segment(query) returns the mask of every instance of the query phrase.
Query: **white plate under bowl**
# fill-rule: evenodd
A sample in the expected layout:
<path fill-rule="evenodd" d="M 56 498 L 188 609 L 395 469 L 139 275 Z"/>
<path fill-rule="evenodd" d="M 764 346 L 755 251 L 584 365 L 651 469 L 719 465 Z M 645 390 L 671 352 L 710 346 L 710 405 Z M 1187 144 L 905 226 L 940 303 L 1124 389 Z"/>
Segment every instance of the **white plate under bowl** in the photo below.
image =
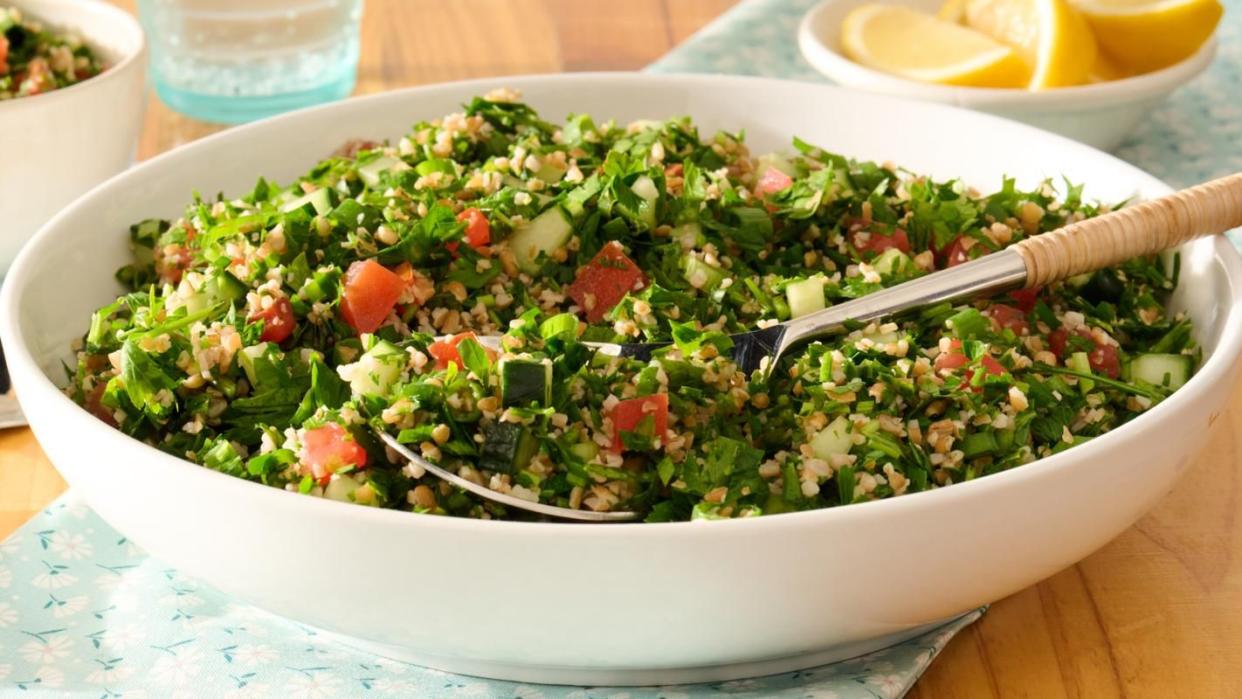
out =
<path fill-rule="evenodd" d="M 400 137 L 414 121 L 455 111 L 472 96 L 502 85 L 517 87 L 548 118 L 560 120 L 572 111 L 625 121 L 692 114 L 704 129 L 743 129 L 756 152 L 786 147 L 792 134 L 854 157 L 891 161 L 940 177 L 960 176 L 982 189 L 997 187 L 1006 173 L 1028 186 L 1061 173 L 1087 184 L 1087 195 L 1112 201 L 1167 192 L 1163 184 L 1119 160 L 1059 137 L 981 114 L 935 105 L 794 82 L 714 76 L 579 74 L 507 78 L 429 86 L 323 106 L 221 133 L 146 162 L 95 189 L 51 221 L 23 251 L 0 297 L 0 329 L 18 393 L 38 439 L 66 479 L 106 521 L 167 563 L 246 602 L 444 669 L 527 681 L 620 684 L 721 679 L 812 664 L 851 654 L 1020 590 L 1086 556 L 1129 526 L 1165 493 L 1183 471 L 1232 390 L 1242 335 L 1242 265 L 1225 239 L 1204 239 L 1183 248 L 1182 284 L 1172 304 L 1190 313 L 1207 358 L 1197 376 L 1164 403 L 1110 434 L 1034 464 L 939 490 L 835 509 L 717 522 L 611 525 L 479 521 L 378 510 L 292 494 L 203 469 L 132 440 L 91 417 L 57 390 L 70 341 L 84 332 L 90 312 L 120 292 L 112 272 L 127 259 L 126 228 L 144 216 L 177 216 L 193 190 L 237 194 L 250 190 L 259 173 L 286 183 L 351 137 Z"/>

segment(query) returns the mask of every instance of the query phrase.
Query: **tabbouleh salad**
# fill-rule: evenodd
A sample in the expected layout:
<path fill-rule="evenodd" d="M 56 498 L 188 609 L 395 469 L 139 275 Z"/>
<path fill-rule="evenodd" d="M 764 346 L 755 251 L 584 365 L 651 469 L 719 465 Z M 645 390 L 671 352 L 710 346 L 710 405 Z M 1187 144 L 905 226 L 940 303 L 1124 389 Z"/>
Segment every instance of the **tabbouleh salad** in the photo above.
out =
<path fill-rule="evenodd" d="M 101 60 L 79 38 L 45 29 L 41 23 L 25 18 L 17 8 L 0 6 L 0 100 L 37 95 L 71 85 L 97 75 L 102 69 Z"/>
<path fill-rule="evenodd" d="M 1008 179 L 986 197 L 956 181 L 936 182 L 889 165 L 851 161 L 794 138 L 790 156 L 751 157 L 741 133 L 701 134 L 688 118 L 615 125 L 579 115 L 551 124 L 504 89 L 474 100 L 459 113 L 416 125 L 396 143 L 352 142 L 287 187 L 263 179 L 241 198 L 194 198 L 178 220 L 145 220 L 130 229 L 135 260 L 117 273 L 131 291 L 95 313 L 77 354 L 69 393 L 98 417 L 137 439 L 205 467 L 300 494 L 427 514 L 526 519 L 534 516 L 481 500 L 403 462 L 372 434 L 377 427 L 464 478 L 530 501 L 598 511 L 637 510 L 649 521 L 730 518 L 830 507 L 937 488 L 1003 471 L 1088 441 L 1145 411 L 1187 380 L 1198 360 L 1188 318 L 1167 316 L 1162 302 L 1177 282 L 1176 262 L 1147 257 L 1050 287 L 952 306 L 946 303 L 796 350 L 770 373 L 746 376 L 731 363 L 729 334 L 771 324 L 962 262 L 1103 210 L 1071 186 L 1021 191 Z M 583 342 L 671 340 L 651 361 L 607 357 Z M 475 338 L 504 335 L 496 351 Z"/>

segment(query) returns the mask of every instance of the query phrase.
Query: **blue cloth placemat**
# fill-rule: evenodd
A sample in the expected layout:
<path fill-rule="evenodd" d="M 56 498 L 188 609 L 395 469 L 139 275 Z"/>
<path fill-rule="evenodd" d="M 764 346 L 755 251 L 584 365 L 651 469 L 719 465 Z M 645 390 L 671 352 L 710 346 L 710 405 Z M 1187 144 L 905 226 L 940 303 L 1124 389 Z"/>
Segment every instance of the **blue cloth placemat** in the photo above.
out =
<path fill-rule="evenodd" d="M 69 695 L 107 699 L 122 697 L 436 697 L 685 699 L 722 694 L 744 697 L 852 698 L 899 697 L 909 689 L 954 634 L 981 616 L 980 610 L 901 645 L 855 659 L 807 671 L 750 680 L 659 688 L 583 688 L 517 684 L 449 674 L 378 657 L 338 644 L 299 624 L 238 604 L 150 558 L 69 494 L 55 502 L 0 545 L 0 696 Z M 1242 169 L 1242 107 L 1233 103 L 1242 81 L 1242 45 L 1238 40 L 1242 0 L 1226 0 L 1226 19 L 1219 30 L 1220 54 L 1210 70 L 1151 115 L 1117 154 L 1177 186 Z M 746 0 L 652 66 L 652 70 L 668 72 L 715 72 L 823 80 L 797 55 L 796 24 L 816 0 Z"/>
<path fill-rule="evenodd" d="M 1242 169 L 1242 105 L 1236 96 L 1242 91 L 1242 0 L 1221 0 L 1227 10 L 1217 32 L 1219 49 L 1214 65 L 1151 113 L 1115 154 L 1175 186 L 1187 186 Z M 648 68 L 660 72 L 694 72 L 768 76 L 828 82 L 800 56 L 795 35 L 802 16 L 819 0 L 746 0 Z"/>
<path fill-rule="evenodd" d="M 956 632 L 976 619 L 978 611 L 910 641 L 866 656 L 812 670 L 750 680 L 656 688 L 563 687 L 494 681 L 445 673 L 379 657 L 344 646 L 294 622 L 242 605 L 150 558 L 69 493 L 44 510 L 0 545 L 0 695 L 72 693 L 84 697 L 269 697 L 459 697 L 521 699 L 686 699 L 723 694 L 741 697 L 856 698 L 897 697 L 905 692 Z"/>

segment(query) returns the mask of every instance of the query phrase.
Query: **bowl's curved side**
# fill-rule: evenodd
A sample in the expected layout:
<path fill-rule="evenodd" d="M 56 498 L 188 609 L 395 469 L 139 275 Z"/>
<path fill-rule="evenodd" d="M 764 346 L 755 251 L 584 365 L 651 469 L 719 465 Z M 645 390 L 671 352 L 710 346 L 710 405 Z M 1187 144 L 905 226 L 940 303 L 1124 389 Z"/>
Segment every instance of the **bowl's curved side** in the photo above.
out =
<path fill-rule="evenodd" d="M 19 248 L 46 220 L 90 188 L 126 168 L 132 162 L 143 120 L 146 46 L 143 32 L 133 16 L 109 4 L 74 0 L 40 0 L 17 3 L 29 14 L 57 28 L 75 31 L 107 58 L 106 70 L 99 75 L 69 87 L 35 96 L 0 102 L 0 133 L 5 134 L 5 166 L 0 168 L 0 214 L 5 222 L 0 228 L 0 275 L 14 258 Z"/>
<path fill-rule="evenodd" d="M 707 129 L 743 127 L 760 149 L 773 147 L 793 133 L 861 158 L 889 159 L 938 176 L 960 175 L 985 188 L 1007 171 L 1027 183 L 1065 171 L 1103 199 L 1158 195 L 1168 189 L 1128 165 L 1069 141 L 979 114 L 804 84 L 725 77 L 573 75 L 481 81 L 410 90 L 318 108 L 221 134 L 153 160 L 101 186 L 51 221 L 24 252 L 0 295 L 0 328 L 23 405 L 41 443 L 67 479 L 106 520 L 165 561 L 239 598 L 314 625 L 436 658 L 485 660 L 523 666 L 620 669 L 698 667 L 808 653 L 901 631 L 1009 594 L 1081 558 L 1127 527 L 1173 483 L 1232 387 L 1242 340 L 1241 270 L 1237 256 L 1223 239 L 1187 245 L 1183 295 L 1176 302 L 1193 313 L 1212 355 L 1183 391 L 1115 433 L 1029 466 L 937 491 L 831 510 L 704 524 L 590 526 L 473 521 L 413 516 L 291 495 L 194 466 L 140 444 L 97 421 L 58 392 L 51 379 L 90 310 L 117 291 L 111 270 L 125 258 L 124 226 L 143 215 L 175 216 L 188 190 L 242 192 L 260 171 L 286 181 L 347 137 L 397 135 L 415 118 L 438 115 L 501 82 L 521 88 L 552 119 L 576 110 L 623 119 L 693 113 Z M 1022 161 L 1004 169 L 995 161 L 1020 145 Z"/>

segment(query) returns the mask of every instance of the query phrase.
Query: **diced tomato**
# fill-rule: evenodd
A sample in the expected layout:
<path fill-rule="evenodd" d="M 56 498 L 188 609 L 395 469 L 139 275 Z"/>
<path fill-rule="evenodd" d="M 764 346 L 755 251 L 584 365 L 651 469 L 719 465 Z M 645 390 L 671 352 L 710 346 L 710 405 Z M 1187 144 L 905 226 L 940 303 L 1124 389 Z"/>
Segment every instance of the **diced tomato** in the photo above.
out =
<path fill-rule="evenodd" d="M 437 340 L 428 347 L 428 353 L 436 360 L 438 369 L 445 369 L 450 364 L 455 364 L 459 369 L 464 367 L 457 346 L 466 338 L 477 340 L 477 336 L 472 332 L 463 332 L 444 340 Z M 494 360 L 496 356 L 494 352 L 486 347 L 482 347 L 486 354 Z"/>
<path fill-rule="evenodd" d="M 994 376 L 998 376 L 1005 373 L 1004 367 L 994 358 L 990 355 L 984 355 L 981 359 L 981 363 L 988 374 Z"/>
<path fill-rule="evenodd" d="M 755 186 L 755 194 L 760 197 L 764 197 L 770 194 L 782 191 L 792 185 L 793 181 L 786 173 L 775 167 L 769 166 L 760 177 Z"/>
<path fill-rule="evenodd" d="M 472 207 L 464 210 L 457 216 L 457 220 L 466 222 L 465 239 L 467 243 L 476 249 L 490 244 L 490 225 L 485 215 L 481 210 Z"/>
<path fill-rule="evenodd" d="M 385 320 L 404 291 L 406 284 L 399 276 L 372 259 L 354 262 L 347 271 L 345 276 L 340 307 L 342 319 L 359 333 L 373 333 Z"/>
<path fill-rule="evenodd" d="M 1012 330 L 1015 334 L 1021 336 L 1030 331 L 1026 313 L 1018 308 L 1003 304 L 993 304 L 984 312 L 990 319 L 995 330 L 1000 331 L 1006 329 Z"/>
<path fill-rule="evenodd" d="M 161 280 L 174 284 L 179 283 L 185 271 L 191 263 L 191 255 L 189 249 L 184 245 L 177 243 L 171 243 L 167 245 L 157 245 L 154 254 L 154 262 L 155 270 Z"/>
<path fill-rule="evenodd" d="M 8 74 L 9 68 L 7 61 L 9 50 L 9 42 L 6 36 L 0 33 L 0 75 Z"/>
<path fill-rule="evenodd" d="M 635 263 L 626 255 L 620 243 L 612 241 L 605 245 L 589 263 L 579 269 L 573 283 L 567 288 L 566 293 L 583 311 L 588 321 L 594 323 L 600 320 L 630 292 L 644 288 L 647 283 L 645 276 Z"/>
<path fill-rule="evenodd" d="M 364 139 L 349 139 L 332 154 L 339 157 L 355 159 L 360 151 L 374 149 L 380 145 L 378 142 Z"/>
<path fill-rule="evenodd" d="M 1036 288 L 1021 289 L 1009 293 L 1010 298 L 1012 298 L 1018 308 L 1028 314 L 1033 310 L 1038 300 L 1038 297 L 1042 290 L 1041 286 Z"/>
<path fill-rule="evenodd" d="M 674 163 L 666 167 L 664 172 L 666 178 L 682 177 L 684 174 L 684 168 L 682 163 Z"/>
<path fill-rule="evenodd" d="M 1089 363 L 1093 371 L 1098 371 L 1109 377 L 1115 379 L 1119 377 L 1121 372 L 1120 358 L 1116 347 L 1108 344 L 1097 344 L 1096 348 L 1088 354 Z"/>
<path fill-rule="evenodd" d="M 92 390 L 86 399 L 86 409 L 97 418 L 114 428 L 118 426 L 112 411 L 102 404 L 102 398 L 106 388 L 106 381 L 99 381 Z"/>
<path fill-rule="evenodd" d="M 944 267 L 952 267 L 966 262 L 971 259 L 965 246 L 963 237 L 958 237 L 945 249 L 944 256 Z"/>
<path fill-rule="evenodd" d="M 1076 329 L 1075 335 L 1091 340 L 1095 348 L 1087 352 L 1089 366 L 1093 371 L 1099 372 L 1113 379 L 1120 377 L 1120 358 L 1116 347 L 1107 343 L 1097 341 L 1089 330 L 1081 327 Z M 1051 332 L 1048 337 L 1050 349 L 1058 358 L 1063 360 L 1067 352 L 1068 340 L 1068 331 L 1062 327 Z"/>
<path fill-rule="evenodd" d="M 41 57 L 37 57 L 28 62 L 25 76 L 19 81 L 19 92 L 29 96 L 40 94 L 55 89 L 55 80 L 53 72 L 47 60 Z"/>
<path fill-rule="evenodd" d="M 289 337 L 295 328 L 296 323 L 292 306 L 288 298 L 282 296 L 274 301 L 271 305 L 250 315 L 248 320 L 252 322 L 264 321 L 264 328 L 259 340 L 279 344 Z"/>
<path fill-rule="evenodd" d="M 302 447 L 300 457 L 301 464 L 310 470 L 310 475 L 322 484 L 326 482 L 332 474 L 349 466 L 360 469 L 366 467 L 368 460 L 368 453 L 343 426 L 335 423 L 329 423 L 319 427 L 306 430 L 302 438 Z"/>
<path fill-rule="evenodd" d="M 873 253 L 878 255 L 886 250 L 895 248 L 907 254 L 912 250 L 906 232 L 899 228 L 889 233 L 859 231 L 854 234 L 852 244 L 861 253 Z"/>
<path fill-rule="evenodd" d="M 618 453 L 624 450 L 622 432 L 633 432 L 638 429 L 648 415 L 652 416 L 655 436 L 663 445 L 668 421 L 668 394 L 656 394 L 648 396 L 624 400 L 616 404 L 610 414 L 613 424 L 614 439 L 613 444 L 613 451 Z"/>
<path fill-rule="evenodd" d="M 934 368 L 937 372 L 952 371 L 960 368 L 966 365 L 969 360 L 961 350 L 961 344 L 959 340 L 954 340 L 955 345 L 947 352 L 942 352 L 938 354 L 934 362 Z"/>
<path fill-rule="evenodd" d="M 950 343 L 949 351 L 940 353 L 936 358 L 933 365 L 937 373 L 954 371 L 969 364 L 969 360 L 963 352 L 961 340 L 953 339 Z M 1005 373 L 1004 367 L 994 358 L 988 354 L 984 354 L 980 362 L 988 375 L 997 376 Z M 967 369 L 963 374 L 964 383 L 969 384 L 973 379 L 974 369 Z M 976 387 L 972 390 L 979 391 L 980 387 Z"/>

